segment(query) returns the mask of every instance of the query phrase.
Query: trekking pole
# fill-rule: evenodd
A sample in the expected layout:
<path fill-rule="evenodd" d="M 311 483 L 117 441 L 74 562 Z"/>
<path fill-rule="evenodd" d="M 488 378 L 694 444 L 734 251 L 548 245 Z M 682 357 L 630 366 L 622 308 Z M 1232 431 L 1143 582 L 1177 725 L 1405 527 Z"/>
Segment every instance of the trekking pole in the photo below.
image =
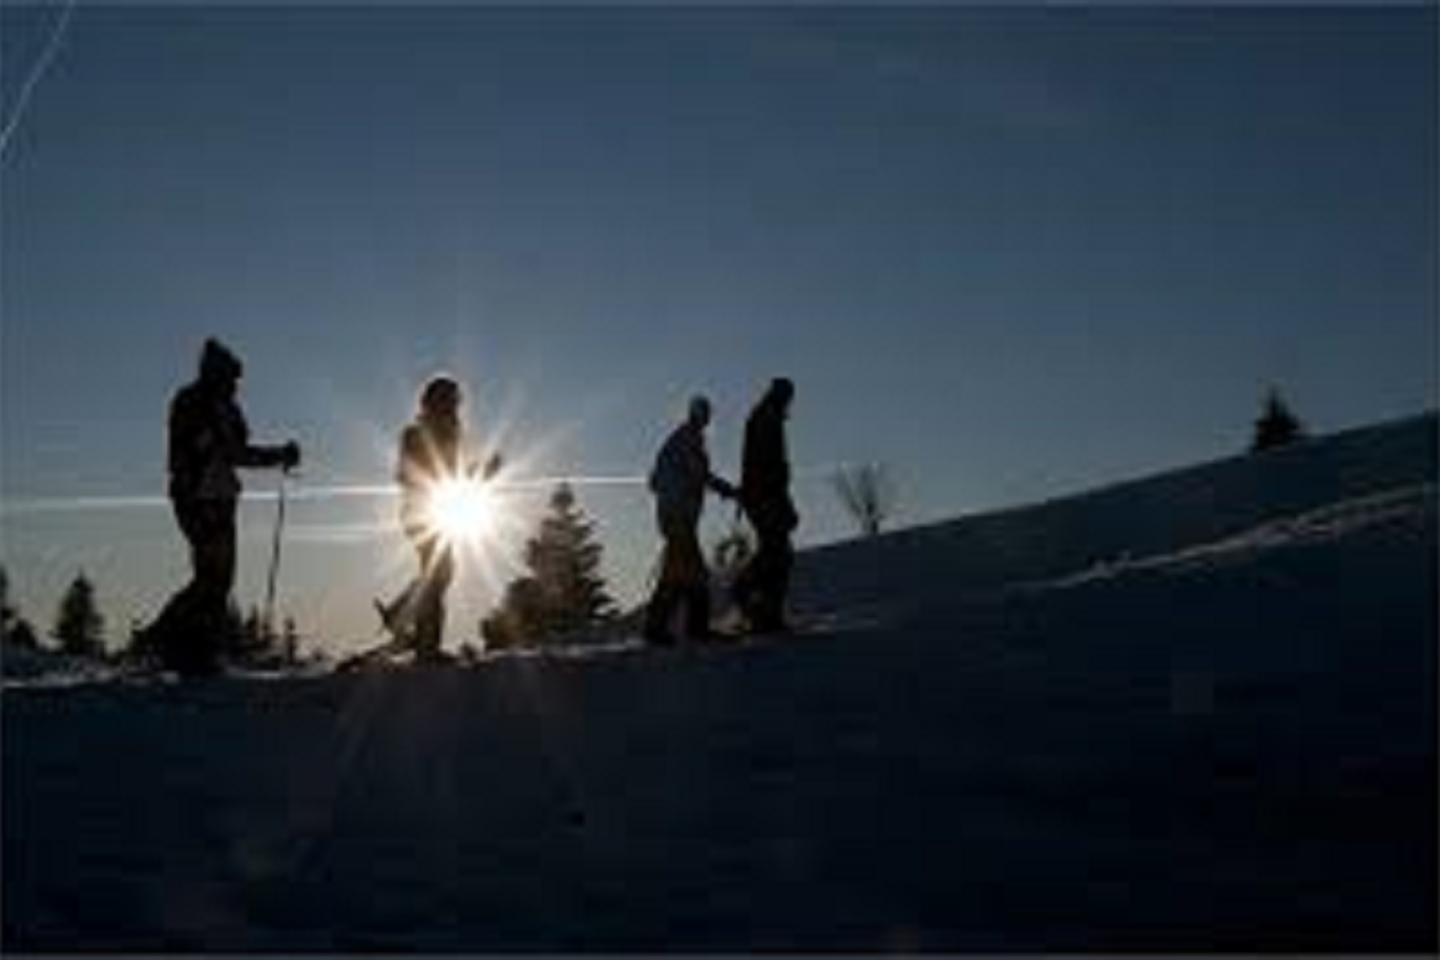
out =
<path fill-rule="evenodd" d="M 272 549 L 268 574 L 265 607 L 265 624 L 267 629 L 274 630 L 274 602 L 277 577 L 281 555 L 282 536 L 286 513 L 286 480 L 290 472 L 288 467 L 281 471 L 278 489 L 277 506 L 277 515 L 272 542 Z"/>

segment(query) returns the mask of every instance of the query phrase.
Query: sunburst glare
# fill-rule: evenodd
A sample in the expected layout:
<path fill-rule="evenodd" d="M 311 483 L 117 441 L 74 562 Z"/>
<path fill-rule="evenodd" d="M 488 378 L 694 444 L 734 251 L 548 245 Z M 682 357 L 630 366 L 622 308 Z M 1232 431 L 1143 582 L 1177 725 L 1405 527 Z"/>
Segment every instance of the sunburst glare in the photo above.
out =
<path fill-rule="evenodd" d="M 440 478 L 429 491 L 428 522 L 433 531 L 446 543 L 479 546 L 494 532 L 497 501 L 486 484 L 478 479 L 462 476 Z"/>

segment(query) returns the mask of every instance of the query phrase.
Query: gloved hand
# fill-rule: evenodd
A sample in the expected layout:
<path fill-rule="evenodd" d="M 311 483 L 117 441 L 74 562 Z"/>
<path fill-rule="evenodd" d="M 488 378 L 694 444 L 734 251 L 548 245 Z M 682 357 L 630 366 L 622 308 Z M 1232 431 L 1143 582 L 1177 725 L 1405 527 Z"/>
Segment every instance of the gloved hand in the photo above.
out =
<path fill-rule="evenodd" d="M 282 468 L 287 471 L 295 469 L 299 465 L 301 458 L 300 448 L 297 442 L 291 440 L 279 448 L 279 461 Z"/>

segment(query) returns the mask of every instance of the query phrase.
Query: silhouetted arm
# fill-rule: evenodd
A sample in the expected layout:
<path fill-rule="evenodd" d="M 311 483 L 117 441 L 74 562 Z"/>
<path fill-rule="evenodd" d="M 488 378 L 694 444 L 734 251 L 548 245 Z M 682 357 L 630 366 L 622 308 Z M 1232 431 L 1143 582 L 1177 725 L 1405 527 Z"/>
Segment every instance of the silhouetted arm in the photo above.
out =
<path fill-rule="evenodd" d="M 706 479 L 706 486 L 719 495 L 728 499 L 736 499 L 740 492 L 735 485 L 716 475 L 707 472 Z"/>
<path fill-rule="evenodd" d="M 249 429 L 238 407 L 232 407 L 230 413 L 231 421 L 226 432 L 232 441 L 231 462 L 238 466 L 253 468 L 264 468 L 281 466 L 289 470 L 298 465 L 300 458 L 299 446 L 294 440 L 278 445 L 257 445 L 249 443 Z"/>
<path fill-rule="evenodd" d="M 504 467 L 504 457 L 498 452 L 493 452 L 482 466 L 478 461 L 472 462 L 467 469 L 468 475 L 473 478 L 478 476 L 481 481 L 488 482 Z"/>

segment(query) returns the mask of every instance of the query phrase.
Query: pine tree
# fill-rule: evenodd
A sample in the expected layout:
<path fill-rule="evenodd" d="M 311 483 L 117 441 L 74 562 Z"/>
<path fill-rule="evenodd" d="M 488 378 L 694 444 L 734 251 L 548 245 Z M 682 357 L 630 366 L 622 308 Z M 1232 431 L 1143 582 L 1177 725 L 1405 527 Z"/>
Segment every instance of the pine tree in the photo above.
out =
<path fill-rule="evenodd" d="M 1306 429 L 1285 403 L 1277 389 L 1271 388 L 1267 393 L 1262 414 L 1256 421 L 1251 447 L 1252 454 L 1273 449 L 1304 439 Z"/>
<path fill-rule="evenodd" d="M 19 610 L 10 603 L 8 574 L 4 567 L 0 565 L 0 641 L 19 647 L 34 649 L 38 648 L 38 641 L 30 624 L 20 616 Z"/>
<path fill-rule="evenodd" d="M 526 576 L 517 579 L 508 585 L 501 606 L 481 622 L 481 634 L 488 646 L 501 647 L 523 644 L 541 637 L 545 631 L 543 595 L 538 582 L 534 577 Z"/>
<path fill-rule="evenodd" d="M 542 518 L 538 532 L 526 545 L 525 563 L 531 573 L 513 582 L 507 589 L 503 607 L 482 624 L 482 634 L 492 643 L 503 644 L 550 637 L 610 619 L 614 614 L 614 603 L 599 572 L 602 548 L 593 538 L 594 526 L 583 513 L 570 486 L 561 483 L 551 496 L 549 513 Z"/>
<path fill-rule="evenodd" d="M 300 636 L 296 622 L 293 617 L 287 616 L 284 620 L 282 634 L 280 638 L 280 642 L 283 659 L 286 665 L 293 666 L 299 662 L 299 654 Z"/>
<path fill-rule="evenodd" d="M 13 625 L 18 619 L 18 611 L 10 605 L 8 572 L 0 565 L 0 637 L 8 639 L 13 629 Z"/>
<path fill-rule="evenodd" d="M 94 586 L 82 572 L 72 582 L 62 599 L 60 604 L 54 633 L 65 653 L 77 656 L 95 657 L 103 654 L 103 636 L 104 622 L 97 605 Z"/>
<path fill-rule="evenodd" d="M 30 623 L 23 619 L 18 619 L 7 635 L 8 642 L 16 648 L 31 650 L 40 650 L 40 643 Z"/>
<path fill-rule="evenodd" d="M 227 657 L 235 663 L 250 667 L 271 667 L 283 660 L 283 641 L 269 621 L 255 605 L 243 617 L 238 609 L 232 605 L 229 611 L 225 633 L 225 646 Z"/>

